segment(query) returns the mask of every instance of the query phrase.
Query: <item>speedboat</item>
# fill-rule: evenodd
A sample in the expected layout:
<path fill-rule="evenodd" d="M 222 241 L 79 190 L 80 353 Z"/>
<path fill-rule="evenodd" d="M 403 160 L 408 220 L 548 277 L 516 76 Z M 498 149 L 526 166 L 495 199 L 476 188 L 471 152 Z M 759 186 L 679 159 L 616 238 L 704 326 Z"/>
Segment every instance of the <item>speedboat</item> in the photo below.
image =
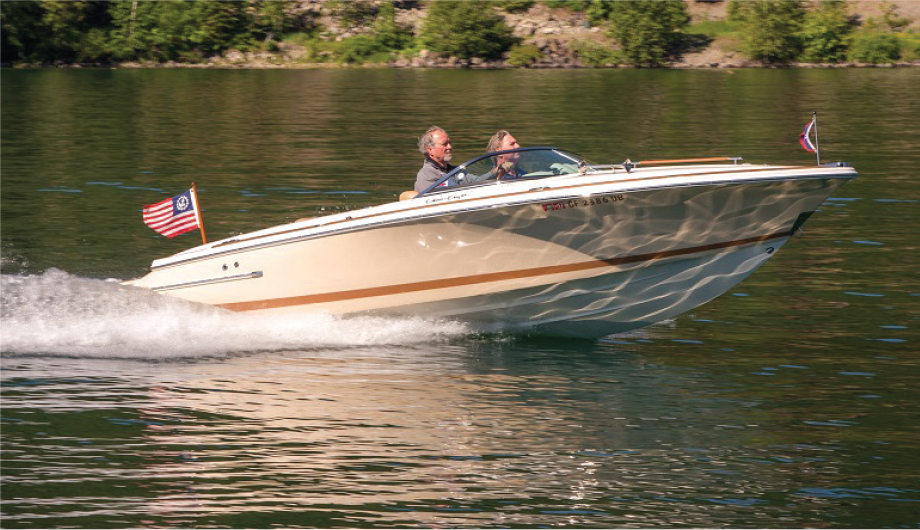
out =
<path fill-rule="evenodd" d="M 149 275 L 124 283 L 231 310 L 267 313 L 320 312 L 342 315 L 410 315 L 463 321 L 481 331 L 595 338 L 643 327 L 684 313 L 725 293 L 772 257 L 835 190 L 858 173 L 844 162 L 814 166 L 751 165 L 733 157 L 646 161 L 595 166 L 574 153 L 551 147 L 533 147 L 485 154 L 459 166 L 425 191 L 387 204 L 290 223 L 205 244 L 153 262 Z M 496 161 L 501 157 L 516 160 L 516 179 L 495 178 Z"/>

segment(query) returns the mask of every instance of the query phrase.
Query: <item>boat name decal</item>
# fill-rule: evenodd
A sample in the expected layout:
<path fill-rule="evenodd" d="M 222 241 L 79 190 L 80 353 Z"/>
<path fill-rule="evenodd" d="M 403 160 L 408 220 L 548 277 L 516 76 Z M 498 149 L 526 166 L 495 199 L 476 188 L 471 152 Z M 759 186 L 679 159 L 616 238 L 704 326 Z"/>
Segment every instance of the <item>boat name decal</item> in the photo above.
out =
<path fill-rule="evenodd" d="M 567 201 L 563 201 L 543 204 L 541 205 L 544 211 L 554 211 L 572 208 L 581 208 L 613 203 L 625 200 L 625 195 L 619 194 L 608 196 L 596 197 L 581 199 L 572 199 Z"/>
<path fill-rule="evenodd" d="M 450 201 L 463 199 L 469 196 L 469 192 L 464 192 L 460 193 L 452 193 L 442 196 L 438 196 L 426 199 L 425 204 L 430 205 L 437 204 Z"/>

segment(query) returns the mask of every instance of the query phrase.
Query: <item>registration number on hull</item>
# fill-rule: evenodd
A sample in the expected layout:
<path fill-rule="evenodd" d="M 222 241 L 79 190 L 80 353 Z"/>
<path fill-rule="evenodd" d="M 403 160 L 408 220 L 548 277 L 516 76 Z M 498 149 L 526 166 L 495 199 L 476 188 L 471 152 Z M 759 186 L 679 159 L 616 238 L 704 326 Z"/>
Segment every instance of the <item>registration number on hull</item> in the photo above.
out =
<path fill-rule="evenodd" d="M 625 200 L 625 195 L 611 195 L 609 196 L 596 197 L 581 199 L 573 199 L 564 201 L 542 204 L 543 210 L 548 212 L 574 208 L 582 208 L 614 203 Z"/>

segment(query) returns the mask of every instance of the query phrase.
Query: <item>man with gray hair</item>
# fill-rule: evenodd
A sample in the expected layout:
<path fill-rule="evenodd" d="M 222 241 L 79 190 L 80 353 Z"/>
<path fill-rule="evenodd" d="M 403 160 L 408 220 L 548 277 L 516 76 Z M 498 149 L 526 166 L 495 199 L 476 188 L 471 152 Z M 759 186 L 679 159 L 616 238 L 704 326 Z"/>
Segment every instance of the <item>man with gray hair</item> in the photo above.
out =
<path fill-rule="evenodd" d="M 452 157 L 452 147 L 449 135 L 440 127 L 432 125 L 419 140 L 418 144 L 420 152 L 425 156 L 422 168 L 419 170 L 414 188 L 417 193 L 423 192 L 438 181 L 455 167 L 448 163 Z"/>
<path fill-rule="evenodd" d="M 507 179 L 521 178 L 525 173 L 515 166 L 522 155 L 518 152 L 500 155 L 494 156 L 495 166 L 489 173 L 488 178 Z M 509 132 L 505 130 L 499 130 L 490 140 L 487 147 L 487 152 L 511 150 L 521 148 L 515 137 Z"/>

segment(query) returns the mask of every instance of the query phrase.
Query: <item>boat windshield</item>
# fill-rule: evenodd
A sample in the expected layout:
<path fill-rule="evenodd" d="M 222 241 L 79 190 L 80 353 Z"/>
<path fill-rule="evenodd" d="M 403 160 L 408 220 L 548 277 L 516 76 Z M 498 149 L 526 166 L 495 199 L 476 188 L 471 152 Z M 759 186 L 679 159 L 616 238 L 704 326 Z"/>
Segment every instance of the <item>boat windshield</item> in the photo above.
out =
<path fill-rule="evenodd" d="M 454 190 L 460 187 L 495 184 L 499 181 L 534 179 L 596 171 L 581 157 L 573 153 L 550 147 L 532 147 L 503 151 L 491 152 L 463 163 L 447 174 L 439 181 L 424 191 L 420 195 Z"/>

